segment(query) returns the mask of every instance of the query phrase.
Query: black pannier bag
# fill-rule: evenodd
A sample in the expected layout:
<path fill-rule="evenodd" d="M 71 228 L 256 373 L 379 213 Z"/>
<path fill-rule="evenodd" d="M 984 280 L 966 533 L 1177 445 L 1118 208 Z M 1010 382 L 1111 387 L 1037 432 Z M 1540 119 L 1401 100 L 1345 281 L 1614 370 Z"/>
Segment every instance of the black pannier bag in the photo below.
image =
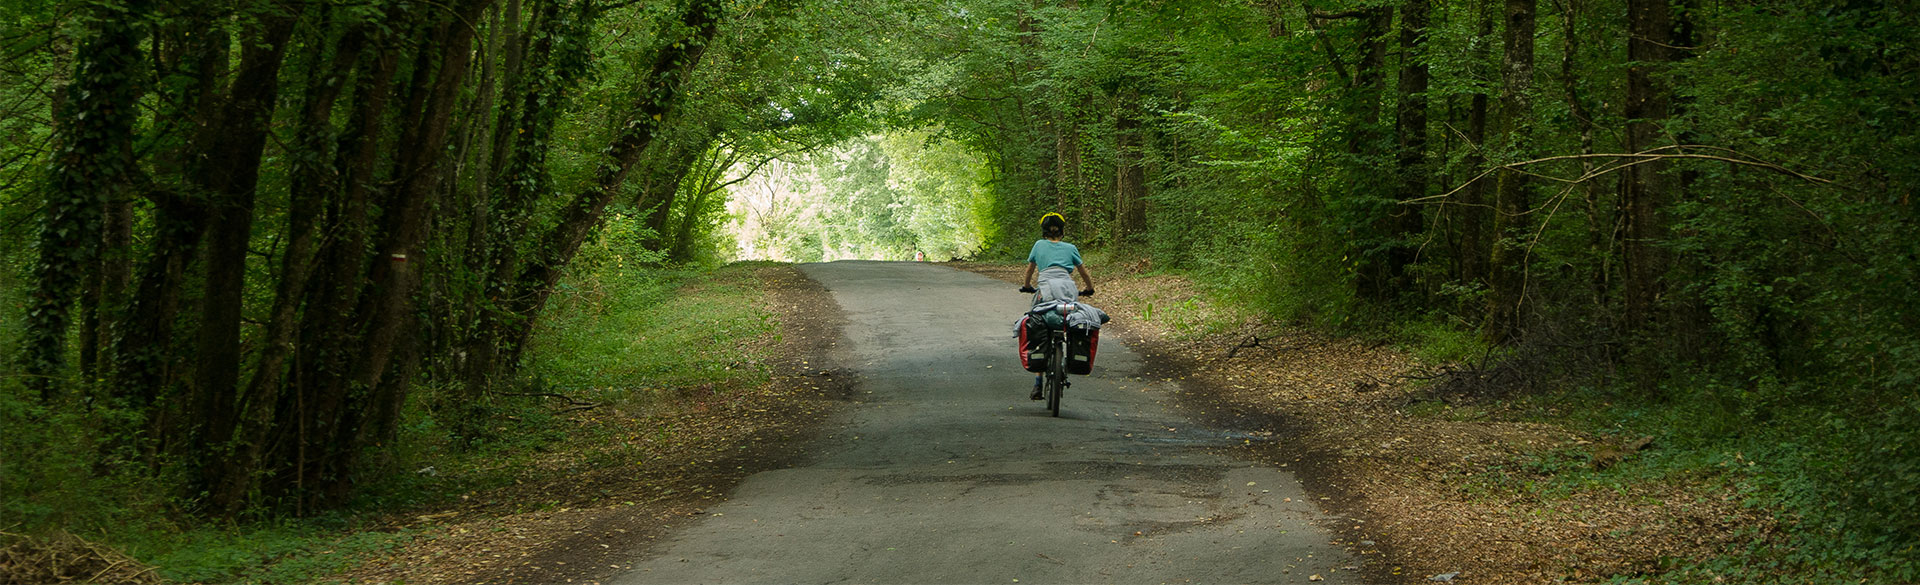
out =
<path fill-rule="evenodd" d="M 1066 369 L 1070 374 L 1079 375 L 1089 375 L 1092 369 L 1098 346 L 1099 329 L 1083 325 L 1076 325 L 1068 327 L 1065 331 L 1067 335 L 1067 355 Z"/>
<path fill-rule="evenodd" d="M 1046 370 L 1047 332 L 1041 320 L 1029 315 L 1021 318 L 1018 324 L 1018 345 L 1021 362 L 1026 372 L 1041 373 Z"/>

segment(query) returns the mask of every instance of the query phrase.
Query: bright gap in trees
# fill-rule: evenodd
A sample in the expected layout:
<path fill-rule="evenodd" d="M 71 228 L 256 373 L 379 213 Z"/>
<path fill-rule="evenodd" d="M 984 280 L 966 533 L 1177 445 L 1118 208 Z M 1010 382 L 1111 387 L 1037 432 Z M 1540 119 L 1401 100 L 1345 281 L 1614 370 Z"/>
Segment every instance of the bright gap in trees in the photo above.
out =
<path fill-rule="evenodd" d="M 803 155 L 768 162 L 746 180 L 729 187 L 725 233 L 733 239 L 735 259 L 813 262 L 848 259 L 941 261 L 972 256 L 981 246 L 989 200 L 987 165 L 980 155 L 960 143 L 936 138 L 936 130 L 916 130 L 862 136 Z"/>

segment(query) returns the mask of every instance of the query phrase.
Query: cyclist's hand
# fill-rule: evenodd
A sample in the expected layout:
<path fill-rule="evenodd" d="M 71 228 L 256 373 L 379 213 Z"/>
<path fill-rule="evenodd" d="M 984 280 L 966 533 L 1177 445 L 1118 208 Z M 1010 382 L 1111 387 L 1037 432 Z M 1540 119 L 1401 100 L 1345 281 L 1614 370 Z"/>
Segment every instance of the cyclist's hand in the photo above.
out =
<path fill-rule="evenodd" d="M 1031 286 L 1022 286 L 1019 290 L 1019 292 L 1024 293 L 1033 293 L 1037 292 L 1035 288 Z"/>
<path fill-rule="evenodd" d="M 1095 293 L 1094 289 L 1088 288 L 1079 292 L 1079 296 L 1087 297 L 1089 296 L 1093 296 Z"/>

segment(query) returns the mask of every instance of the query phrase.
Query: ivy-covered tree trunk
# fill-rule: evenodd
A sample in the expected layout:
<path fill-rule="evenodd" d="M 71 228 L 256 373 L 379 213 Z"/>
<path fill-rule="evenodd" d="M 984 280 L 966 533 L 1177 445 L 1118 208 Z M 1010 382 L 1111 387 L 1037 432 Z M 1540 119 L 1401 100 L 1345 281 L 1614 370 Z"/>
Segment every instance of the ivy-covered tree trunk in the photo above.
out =
<path fill-rule="evenodd" d="M 194 4 L 159 28 L 154 40 L 153 66 L 160 75 L 189 82 L 158 86 L 163 140 L 157 141 L 163 147 L 151 158 L 157 177 L 140 181 L 140 194 L 153 203 L 151 238 L 132 295 L 113 327 L 109 384 L 118 401 L 144 409 L 179 389 L 192 366 L 182 357 L 193 336 L 175 335 L 193 263 L 199 254 L 207 225 L 208 208 L 204 197 L 183 191 L 165 177 L 185 175 L 193 156 L 189 138 L 197 127 L 212 122 L 229 69 L 231 38 L 216 23 L 211 7 Z M 168 441 L 179 410 L 164 404 L 150 410 L 146 424 L 157 448 Z"/>
<path fill-rule="evenodd" d="M 678 186 L 692 170 L 693 164 L 712 143 L 708 140 L 674 140 L 657 142 L 651 147 L 643 160 L 644 170 L 635 200 L 635 208 L 647 214 L 645 224 L 648 230 L 654 233 L 660 244 L 659 249 L 665 249 L 667 226 L 670 220 L 672 207 L 676 202 L 679 191 Z"/>
<path fill-rule="evenodd" d="M 426 231 L 439 209 L 450 128 L 465 78 L 471 69 L 473 26 L 491 0 L 470 0 L 451 6 L 451 14 L 436 10 L 428 28 L 432 32 L 415 61 L 415 92 L 401 111 L 403 126 L 397 144 L 404 145 L 393 163 L 400 182 L 382 201 L 382 225 L 366 288 L 354 313 L 362 325 L 350 370 L 334 373 L 324 390 L 346 396 L 349 407 L 331 430 L 329 478 L 321 493 L 327 503 L 342 501 L 351 486 L 350 471 L 367 443 L 381 437 L 362 425 L 385 417 L 407 390 L 411 380 L 396 380 L 388 374 L 414 326 L 413 295 L 420 282 Z"/>
<path fill-rule="evenodd" d="M 1393 294 L 1391 270 L 1395 224 L 1394 214 L 1402 211 L 1394 203 L 1400 190 L 1399 180 L 1383 176 L 1371 166 L 1373 160 L 1394 156 L 1381 120 L 1385 92 L 1387 41 L 1393 18 L 1392 8 L 1381 6 L 1361 9 L 1350 16 L 1358 21 L 1359 53 L 1354 70 L 1351 91 L 1347 94 L 1352 114 L 1347 140 L 1347 150 L 1353 166 L 1352 196 L 1364 206 L 1359 216 L 1352 218 L 1351 228 L 1360 236 L 1351 240 L 1349 254 L 1358 261 L 1354 286 L 1360 297 L 1379 300 L 1388 298 Z"/>
<path fill-rule="evenodd" d="M 525 45 L 509 50 L 509 74 L 499 121 L 499 174 L 491 180 L 490 209 L 476 224 L 486 226 L 485 237 L 472 262 L 481 281 L 479 294 L 488 300 L 479 306 L 472 334 L 464 345 L 468 354 L 462 372 L 465 401 L 474 405 L 503 371 L 512 369 L 513 364 L 500 361 L 502 345 L 518 323 L 528 317 L 510 312 L 507 298 L 518 293 L 514 279 L 522 269 L 529 249 L 539 244 L 531 228 L 537 200 L 552 191 L 547 159 L 555 126 L 569 103 L 570 94 L 587 72 L 587 46 L 595 13 L 589 2 L 578 2 L 570 12 L 556 0 L 535 0 Z M 517 17 L 518 1 L 510 9 Z"/>
<path fill-rule="evenodd" d="M 151 10 L 147 2 L 134 2 L 117 7 L 102 4 L 89 16 L 87 33 L 75 57 L 75 73 L 57 116 L 57 147 L 48 174 L 45 209 L 36 241 L 38 251 L 33 270 L 33 288 L 28 300 L 20 361 L 27 385 L 46 403 L 56 402 L 67 391 L 65 354 L 71 306 L 83 280 L 98 267 L 104 204 L 117 198 L 136 171 L 131 155 L 132 130 L 142 89 L 138 84 L 143 57 L 140 46 L 144 31 L 135 17 Z"/>

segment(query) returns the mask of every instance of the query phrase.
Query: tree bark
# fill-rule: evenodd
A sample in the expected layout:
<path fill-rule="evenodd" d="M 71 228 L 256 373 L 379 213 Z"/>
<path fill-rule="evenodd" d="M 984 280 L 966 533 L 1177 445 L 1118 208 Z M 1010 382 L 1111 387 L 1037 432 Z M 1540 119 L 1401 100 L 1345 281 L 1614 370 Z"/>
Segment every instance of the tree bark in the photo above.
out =
<path fill-rule="evenodd" d="M 1461 235 L 1459 279 L 1467 285 L 1485 284 L 1489 276 L 1488 264 L 1492 253 L 1491 235 L 1492 213 L 1486 197 L 1486 181 L 1476 179 L 1462 189 L 1460 204 Z M 1464 158 L 1469 173 L 1477 174 L 1487 161 L 1485 156 L 1488 125 L 1489 98 L 1486 92 L 1476 90 L 1471 96 L 1468 108 L 1465 134 L 1468 152 Z M 1482 6 L 1477 37 L 1487 41 L 1492 35 L 1494 21 L 1489 9 Z M 1489 42 L 1477 42 L 1474 46 L 1483 48 L 1475 52 L 1474 62 L 1485 62 L 1491 59 L 1484 48 Z"/>
<path fill-rule="evenodd" d="M 1499 238 L 1493 248 L 1489 300 L 1489 316 L 1486 327 L 1487 338 L 1493 343 L 1504 343 L 1517 337 L 1525 321 L 1529 225 L 1527 213 L 1530 206 L 1529 180 L 1525 174 L 1504 169 L 1499 175 L 1494 218 L 1495 236 Z M 1507 0 L 1505 7 L 1506 22 L 1501 121 L 1511 152 L 1525 153 L 1530 149 L 1531 107 L 1529 95 L 1534 68 L 1534 35 L 1536 28 L 1536 0 Z"/>
<path fill-rule="evenodd" d="M 1377 179 L 1389 172 L 1373 165 L 1372 158 L 1391 155 L 1393 149 L 1385 140 L 1381 119 L 1386 73 L 1387 47 L 1385 37 L 1390 33 L 1393 14 L 1391 8 L 1382 6 L 1355 11 L 1350 17 L 1358 19 L 1359 57 L 1355 65 L 1352 90 L 1347 96 L 1354 118 L 1349 132 L 1347 148 L 1356 171 L 1352 185 L 1356 197 L 1364 198 L 1370 206 L 1361 225 L 1354 226 L 1363 236 L 1349 242 L 1349 253 L 1359 264 L 1354 285 L 1357 293 L 1365 298 L 1384 299 L 1391 296 L 1392 285 L 1389 270 L 1396 206 L 1392 204 L 1400 187 L 1397 179 Z"/>
<path fill-rule="evenodd" d="M 474 29 L 467 23 L 476 22 L 489 0 L 469 0 L 453 7 L 455 14 L 437 21 L 430 48 L 416 66 L 430 68 L 425 90 L 405 110 L 413 113 L 397 144 L 406 145 L 394 166 L 403 175 L 399 187 L 385 198 L 382 235 L 369 274 L 369 285 L 357 312 L 365 326 L 350 375 L 343 380 L 349 392 L 365 394 L 364 402 L 351 412 L 338 429 L 335 455 L 337 480 L 329 483 L 323 492 L 332 502 L 344 498 L 351 483 L 344 480 L 366 437 L 358 426 L 365 416 L 379 414 L 365 411 L 403 398 L 410 380 L 394 380 L 388 376 L 393 356 L 415 324 L 412 297 L 420 282 L 422 245 L 437 208 L 453 112 L 471 63 Z"/>
<path fill-rule="evenodd" d="M 269 315 L 265 343 L 243 396 L 238 435 L 209 496 L 211 511 L 230 518 L 240 512 L 259 472 L 262 454 L 274 425 L 284 385 L 287 358 L 292 354 L 297 314 L 314 267 L 315 225 L 326 202 L 339 191 L 333 144 L 336 134 L 330 118 L 366 39 L 358 29 L 344 33 L 329 64 L 313 68 L 308 79 L 297 129 L 290 192 L 290 200 L 285 237 L 287 241 L 274 302 Z"/>
<path fill-rule="evenodd" d="M 181 410 L 171 404 L 158 404 L 159 398 L 175 390 L 188 367 L 180 363 L 178 348 L 188 342 L 176 338 L 175 328 L 188 273 L 203 239 L 207 214 L 204 198 L 181 193 L 170 185 L 141 178 L 139 187 L 153 204 L 153 236 L 133 294 L 116 321 L 110 348 L 112 360 L 109 382 L 117 399 L 141 409 L 154 405 L 147 422 L 156 449 L 168 440 L 168 413 Z M 231 41 L 208 7 L 190 3 L 186 14 L 163 25 L 153 42 L 155 67 L 164 78 L 189 79 L 193 82 L 161 87 L 173 89 L 159 95 L 165 115 L 155 117 L 162 126 L 154 131 L 177 145 L 162 149 L 152 158 L 156 172 L 167 175 L 185 174 L 193 158 L 190 141 L 174 138 L 211 122 L 228 74 Z"/>
<path fill-rule="evenodd" d="M 292 390 L 276 417 L 276 427 L 294 433 L 290 447 L 281 452 L 271 467 L 273 481 L 263 492 L 293 495 L 297 511 L 324 501 L 320 495 L 305 488 L 309 480 L 324 485 L 334 464 L 332 434 L 349 408 L 344 389 L 336 382 L 351 366 L 356 344 L 353 315 L 354 303 L 363 290 L 368 259 L 365 252 L 370 235 L 369 212 L 380 181 L 378 167 L 383 145 L 390 142 L 386 129 L 400 55 L 392 35 L 370 33 L 371 53 L 362 57 L 354 88 L 354 108 L 338 143 L 341 195 L 328 207 L 321 230 L 323 234 L 303 312 L 298 350 L 294 358 Z"/>
<path fill-rule="evenodd" d="M 203 486 L 215 485 L 223 473 L 224 451 L 237 423 L 238 383 L 241 358 L 240 335 L 248 245 L 251 239 L 254 197 L 269 124 L 278 95 L 278 77 L 297 15 L 273 9 L 260 17 L 260 28 L 243 35 L 241 58 L 230 89 L 218 115 L 195 140 L 196 160 L 190 165 L 190 181 L 209 196 L 210 206 L 205 278 L 198 346 L 193 406 L 186 419 L 197 424 L 200 431 L 189 436 L 205 459 L 200 460 Z"/>
<path fill-rule="evenodd" d="M 1125 242 L 1139 237 L 1145 231 L 1147 186 L 1145 174 L 1141 120 L 1143 114 L 1137 90 L 1127 89 L 1122 92 L 1116 113 L 1115 130 L 1116 163 L 1115 174 L 1115 238 L 1117 242 Z"/>
<path fill-rule="evenodd" d="M 1580 90 L 1580 80 L 1577 67 L 1581 46 L 1578 26 L 1582 17 L 1581 0 L 1565 0 L 1562 31 L 1563 43 L 1561 70 L 1562 87 L 1570 113 L 1580 133 L 1581 154 L 1594 154 L 1594 144 L 1597 127 L 1593 119 L 1593 107 Z M 1581 186 L 1587 217 L 1588 253 L 1593 260 L 1593 268 L 1588 280 L 1596 313 L 1603 315 L 1606 311 L 1611 262 L 1608 257 L 1612 249 L 1606 239 L 1616 222 L 1612 206 L 1601 206 L 1602 181 L 1594 180 Z M 1595 164 L 1582 160 L 1582 175 L 1591 174 Z"/>
<path fill-rule="evenodd" d="M 37 252 L 26 314 L 20 365 L 28 388 L 45 404 L 55 403 L 67 391 L 65 353 L 73 300 L 86 276 L 97 271 L 104 218 L 101 202 L 112 200 L 136 169 L 129 155 L 138 103 L 143 91 L 134 81 L 140 78 L 142 28 L 135 17 L 151 9 L 146 2 L 130 2 L 123 13 L 104 7 L 89 22 L 90 29 L 76 55 L 73 81 L 67 86 L 56 128 L 60 133 L 51 163 L 45 208 L 36 240 Z"/>
<path fill-rule="evenodd" d="M 504 366 L 497 362 L 506 324 L 522 317 L 503 313 L 502 299 L 515 294 L 514 279 L 523 266 L 525 250 L 534 243 L 530 229 L 537 199 L 552 190 L 546 158 L 555 127 L 573 89 L 586 72 L 584 55 L 575 54 L 585 42 L 583 27 L 591 26 L 592 13 L 563 14 L 561 2 L 535 1 L 526 44 L 515 43 L 508 57 L 510 74 L 498 120 L 496 161 L 500 166 L 489 211 L 477 223 L 486 225 L 485 235 L 475 246 L 474 263 L 482 281 L 479 293 L 491 301 L 477 306 L 474 333 L 465 343 L 466 361 L 462 366 L 463 400 L 476 401 Z M 517 20 L 519 8 L 517 0 L 509 8 Z M 529 75 L 518 74 L 521 69 L 540 73 Z"/>
<path fill-rule="evenodd" d="M 1405 0 L 1402 5 L 1399 38 L 1401 52 L 1395 132 L 1396 137 L 1397 205 L 1390 213 L 1388 236 L 1390 240 L 1387 261 L 1388 286 L 1384 291 L 1387 297 L 1398 296 L 1406 285 L 1406 270 L 1416 260 L 1414 242 L 1425 225 L 1419 208 L 1405 203 L 1425 195 L 1427 183 L 1426 152 L 1427 144 L 1429 69 L 1425 61 L 1424 47 L 1430 18 L 1429 0 Z"/>
<path fill-rule="evenodd" d="M 1653 323 L 1655 308 L 1663 292 L 1661 281 L 1670 260 L 1660 246 L 1667 236 L 1664 212 L 1671 200 L 1672 180 L 1666 174 L 1668 166 L 1664 161 L 1654 161 L 1626 168 L 1623 189 L 1625 224 L 1624 258 L 1625 262 L 1624 289 L 1625 325 L 1630 330 L 1643 330 Z M 1674 24 L 1671 12 L 1671 0 L 1627 0 L 1628 54 L 1629 63 L 1623 112 L 1628 121 L 1623 144 L 1627 152 L 1641 152 L 1663 142 L 1662 124 L 1670 114 L 1670 93 L 1655 76 L 1661 65 L 1674 59 Z"/>

